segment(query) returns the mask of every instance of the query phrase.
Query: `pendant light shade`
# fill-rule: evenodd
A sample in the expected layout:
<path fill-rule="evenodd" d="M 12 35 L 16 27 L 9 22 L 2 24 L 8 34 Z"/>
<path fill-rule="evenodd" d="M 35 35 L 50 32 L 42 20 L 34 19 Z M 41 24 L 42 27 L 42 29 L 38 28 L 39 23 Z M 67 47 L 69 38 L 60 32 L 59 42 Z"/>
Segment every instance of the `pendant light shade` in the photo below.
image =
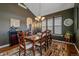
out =
<path fill-rule="evenodd" d="M 42 21 L 46 18 L 42 16 L 38 16 L 34 18 L 36 19 L 34 20 L 38 21 Z"/>

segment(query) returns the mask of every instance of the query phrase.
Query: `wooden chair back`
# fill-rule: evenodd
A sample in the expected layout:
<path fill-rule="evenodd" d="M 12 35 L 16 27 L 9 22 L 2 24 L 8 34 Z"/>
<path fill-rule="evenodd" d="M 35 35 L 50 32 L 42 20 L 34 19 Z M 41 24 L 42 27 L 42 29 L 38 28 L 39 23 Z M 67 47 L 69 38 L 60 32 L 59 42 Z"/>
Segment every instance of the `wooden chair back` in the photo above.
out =
<path fill-rule="evenodd" d="M 47 30 L 47 48 L 49 48 L 50 47 L 52 42 L 52 38 L 51 31 L 49 30 Z"/>
<path fill-rule="evenodd" d="M 40 46 L 40 55 L 42 55 L 42 49 L 44 48 L 46 52 L 46 33 L 44 32 L 42 32 L 41 37 L 39 41 L 40 45 L 39 48 Z"/>
<path fill-rule="evenodd" d="M 46 41 L 46 33 L 44 32 L 42 32 L 40 42 L 41 40 L 41 44 Z"/>
<path fill-rule="evenodd" d="M 21 31 L 17 33 L 19 44 L 19 56 L 23 50 L 24 52 L 24 56 L 26 52 L 26 48 L 24 36 L 24 32 Z"/>

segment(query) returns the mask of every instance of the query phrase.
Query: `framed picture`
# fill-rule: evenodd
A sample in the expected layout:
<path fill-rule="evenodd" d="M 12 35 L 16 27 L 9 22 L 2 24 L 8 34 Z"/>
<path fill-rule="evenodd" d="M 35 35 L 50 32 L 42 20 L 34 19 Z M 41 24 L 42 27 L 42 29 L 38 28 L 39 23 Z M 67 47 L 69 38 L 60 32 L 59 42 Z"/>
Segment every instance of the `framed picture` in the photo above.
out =
<path fill-rule="evenodd" d="M 11 28 L 12 26 L 16 27 L 20 27 L 20 20 L 18 19 L 11 18 L 10 20 L 10 24 Z"/>

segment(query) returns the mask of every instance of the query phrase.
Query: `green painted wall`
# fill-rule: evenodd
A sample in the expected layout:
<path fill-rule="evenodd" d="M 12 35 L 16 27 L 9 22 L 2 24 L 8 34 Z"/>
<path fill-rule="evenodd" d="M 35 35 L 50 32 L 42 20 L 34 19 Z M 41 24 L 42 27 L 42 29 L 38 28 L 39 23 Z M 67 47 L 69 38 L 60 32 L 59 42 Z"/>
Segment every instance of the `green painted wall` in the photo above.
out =
<path fill-rule="evenodd" d="M 70 8 L 70 9 L 65 10 L 55 13 L 47 15 L 46 16 L 47 19 L 60 16 L 62 17 L 62 34 L 63 34 L 68 31 L 72 33 L 73 35 L 74 31 L 74 24 L 73 22 L 73 25 L 69 26 L 70 27 L 64 26 L 64 20 L 68 18 L 71 18 L 73 21 L 74 22 L 74 8 Z"/>
<path fill-rule="evenodd" d="M 73 24 L 73 25 L 66 27 L 68 26 L 64 26 L 64 20 L 68 18 L 72 19 L 73 21 L 74 22 L 74 9 L 70 9 L 65 11 L 67 12 L 62 15 L 63 19 L 63 24 L 62 22 L 63 26 L 63 34 L 67 32 L 68 31 L 72 33 L 73 35 L 74 31 L 74 23 Z"/>
<path fill-rule="evenodd" d="M 0 47 L 2 45 L 9 44 L 9 38 L 8 33 L 10 26 L 10 19 L 13 18 L 21 20 L 21 24 L 20 29 L 22 30 L 26 30 L 26 24 L 25 21 L 26 23 L 26 18 L 29 17 L 34 17 L 34 15 L 28 10 L 30 9 L 25 10 L 25 9 L 19 6 L 17 5 L 19 4 L 0 4 Z"/>

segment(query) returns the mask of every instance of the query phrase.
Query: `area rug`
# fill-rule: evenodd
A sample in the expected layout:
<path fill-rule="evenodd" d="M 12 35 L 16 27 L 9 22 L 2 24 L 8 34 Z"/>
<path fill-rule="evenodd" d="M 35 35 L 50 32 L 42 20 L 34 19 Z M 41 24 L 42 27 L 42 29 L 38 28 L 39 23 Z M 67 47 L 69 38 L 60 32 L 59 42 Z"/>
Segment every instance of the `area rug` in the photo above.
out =
<path fill-rule="evenodd" d="M 73 46 L 74 47 L 73 43 L 65 42 L 63 41 L 53 40 L 51 45 L 49 49 L 43 54 L 46 56 L 78 56 L 78 54 L 76 50 L 77 49 L 70 47 Z M 71 51 L 72 49 L 72 53 Z M 73 51 L 74 51 L 74 52 L 73 53 Z"/>
<path fill-rule="evenodd" d="M 46 52 L 45 55 L 48 56 L 67 56 L 68 55 L 67 50 L 67 44 L 60 42 L 54 40 L 49 48 Z"/>

